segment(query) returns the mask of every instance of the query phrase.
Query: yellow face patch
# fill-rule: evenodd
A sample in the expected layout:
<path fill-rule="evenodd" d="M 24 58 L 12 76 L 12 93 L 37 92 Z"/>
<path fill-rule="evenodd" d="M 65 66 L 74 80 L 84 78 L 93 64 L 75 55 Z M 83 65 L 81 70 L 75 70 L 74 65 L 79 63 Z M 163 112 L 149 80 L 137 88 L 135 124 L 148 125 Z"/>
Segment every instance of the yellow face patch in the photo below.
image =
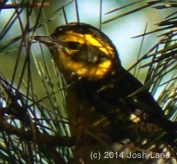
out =
<path fill-rule="evenodd" d="M 79 47 L 77 51 L 77 49 L 70 49 L 64 46 L 61 46 L 58 51 L 59 52 L 58 57 L 58 63 L 62 64 L 62 65 L 64 69 L 72 72 L 72 73 L 82 77 L 86 77 L 90 80 L 96 80 L 102 78 L 109 72 L 112 67 L 112 61 L 115 55 L 115 52 L 112 46 L 108 43 L 106 43 L 100 38 L 90 34 L 82 34 L 71 31 L 67 31 L 64 35 L 59 35 L 58 40 L 64 43 L 74 42 L 79 43 L 82 45 L 86 45 L 88 47 L 93 45 L 96 49 L 89 53 L 95 53 L 95 55 L 100 56 L 97 54 L 101 51 L 105 56 L 103 60 L 100 60 L 100 62 L 92 64 L 88 64 L 87 62 L 80 61 L 76 61 L 71 58 L 77 53 L 78 56 L 79 52 Z M 83 49 L 82 51 L 82 55 L 84 55 Z M 85 55 L 89 54 L 85 51 Z M 98 52 L 97 50 L 96 50 L 97 49 L 99 50 Z"/>
<path fill-rule="evenodd" d="M 82 44 L 85 44 L 97 47 L 100 50 L 112 58 L 114 57 L 114 52 L 113 48 L 109 45 L 104 43 L 101 39 L 97 38 L 96 39 L 93 35 L 89 34 L 82 34 L 76 33 L 72 31 L 68 31 L 65 35 L 61 36 L 60 40 L 61 39 L 64 42 L 78 42 Z"/>
<path fill-rule="evenodd" d="M 96 80 L 101 78 L 104 77 L 104 76 L 108 71 L 111 66 L 111 61 L 109 60 L 107 60 L 93 67 L 94 66 L 89 66 L 84 63 L 81 62 L 79 63 L 71 60 L 70 57 L 63 53 L 61 54 L 60 55 L 60 59 L 59 57 L 60 63 L 64 63 L 63 66 L 64 66 L 66 70 L 70 70 L 74 73 L 80 76 L 86 77 L 90 80 Z"/>

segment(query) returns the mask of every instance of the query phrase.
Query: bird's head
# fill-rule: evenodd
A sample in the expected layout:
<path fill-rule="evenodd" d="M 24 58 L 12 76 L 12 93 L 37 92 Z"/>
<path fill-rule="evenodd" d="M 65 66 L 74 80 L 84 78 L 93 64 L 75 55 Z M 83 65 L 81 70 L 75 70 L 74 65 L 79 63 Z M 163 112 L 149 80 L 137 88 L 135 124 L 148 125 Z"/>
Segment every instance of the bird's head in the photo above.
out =
<path fill-rule="evenodd" d="M 49 47 L 51 54 L 53 57 L 60 70 L 67 77 L 65 78 L 80 77 L 85 78 L 89 80 L 97 80 L 103 78 L 109 74 L 114 74 L 113 69 L 116 63 L 120 65 L 120 61 L 118 57 L 118 54 L 115 47 L 111 41 L 106 35 L 96 28 L 90 25 L 81 23 L 69 23 L 71 24 L 64 25 L 56 28 L 54 32 L 51 36 L 35 36 L 34 39 L 39 41 L 45 44 Z"/>

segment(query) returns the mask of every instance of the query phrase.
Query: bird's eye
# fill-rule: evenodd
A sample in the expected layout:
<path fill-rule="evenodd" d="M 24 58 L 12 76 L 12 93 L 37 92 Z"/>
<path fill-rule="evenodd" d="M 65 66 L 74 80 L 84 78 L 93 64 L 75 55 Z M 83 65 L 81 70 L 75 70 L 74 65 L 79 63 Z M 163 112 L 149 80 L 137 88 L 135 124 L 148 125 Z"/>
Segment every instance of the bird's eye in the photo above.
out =
<path fill-rule="evenodd" d="M 67 48 L 71 50 L 78 50 L 81 45 L 80 43 L 76 42 L 67 42 Z"/>

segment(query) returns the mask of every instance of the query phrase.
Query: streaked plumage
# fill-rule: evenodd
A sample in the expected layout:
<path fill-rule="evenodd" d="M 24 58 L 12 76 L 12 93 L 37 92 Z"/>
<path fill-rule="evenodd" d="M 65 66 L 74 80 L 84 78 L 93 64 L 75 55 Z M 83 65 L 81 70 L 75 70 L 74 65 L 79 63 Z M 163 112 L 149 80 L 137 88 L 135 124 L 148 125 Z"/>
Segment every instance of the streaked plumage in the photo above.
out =
<path fill-rule="evenodd" d="M 116 48 L 111 41 L 106 35 L 96 28 L 87 24 L 79 23 L 72 23 L 70 24 L 58 27 L 51 36 L 36 36 L 33 38 L 47 45 L 59 69 L 64 76 L 64 77 L 68 85 L 72 83 L 67 89 L 67 105 L 70 119 L 77 122 L 82 122 L 84 128 L 92 132 L 97 136 L 101 136 L 104 141 L 119 141 L 122 139 L 129 138 L 136 141 L 138 132 L 145 134 L 154 133 L 161 133 L 166 131 L 175 130 L 174 124 L 166 119 L 161 108 L 148 91 L 141 89 L 143 86 L 138 80 L 122 67 Z M 78 126 L 71 126 L 71 134 L 77 136 L 78 136 Z M 140 88 L 141 91 L 137 92 Z"/>

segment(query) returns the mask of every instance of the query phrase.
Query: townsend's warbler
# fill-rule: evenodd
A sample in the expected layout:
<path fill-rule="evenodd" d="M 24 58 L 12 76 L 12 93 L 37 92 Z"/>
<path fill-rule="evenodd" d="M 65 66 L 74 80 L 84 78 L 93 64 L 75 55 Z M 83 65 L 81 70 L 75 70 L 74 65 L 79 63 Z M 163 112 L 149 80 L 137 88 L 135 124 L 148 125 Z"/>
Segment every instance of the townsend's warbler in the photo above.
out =
<path fill-rule="evenodd" d="M 168 131 L 175 131 L 176 129 L 173 123 L 166 119 L 161 108 L 148 91 L 147 89 L 143 89 L 143 85 L 138 80 L 122 67 L 117 50 L 111 41 L 106 35 L 96 28 L 90 25 L 82 23 L 70 23 L 70 24 L 58 27 L 51 36 L 36 36 L 33 38 L 47 45 L 60 71 L 63 75 L 68 85 L 66 88 L 67 94 L 66 101 L 67 99 L 67 107 L 69 115 L 69 119 L 73 121 L 78 122 L 77 126 L 71 124 L 71 135 L 76 136 L 80 135 L 79 130 L 81 126 L 83 132 L 85 131 L 90 132 L 96 136 L 94 139 L 97 137 L 106 142 L 117 142 L 123 140 L 121 139 L 129 138 L 133 141 L 138 141 L 140 133 L 145 136 L 154 133 L 159 134 Z"/>

